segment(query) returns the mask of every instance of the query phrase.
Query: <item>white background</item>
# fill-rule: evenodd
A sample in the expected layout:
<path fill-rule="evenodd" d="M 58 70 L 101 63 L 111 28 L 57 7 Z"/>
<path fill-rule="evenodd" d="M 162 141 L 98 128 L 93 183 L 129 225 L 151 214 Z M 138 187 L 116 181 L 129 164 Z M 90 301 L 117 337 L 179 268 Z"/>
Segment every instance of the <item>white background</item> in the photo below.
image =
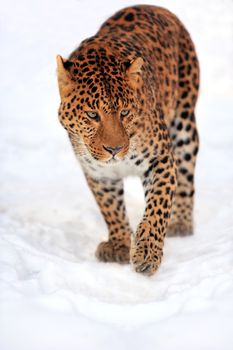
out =
<path fill-rule="evenodd" d="M 1 41 L 0 65 L 1 69 L 0 159 L 1 163 L 0 222 L 0 350 L 49 350 L 130 349 L 229 350 L 233 348 L 233 159 L 233 2 L 229 0 L 195 0 L 140 1 L 166 7 L 175 12 L 185 24 L 195 42 L 201 65 L 201 90 L 197 113 L 201 144 L 196 175 L 197 192 L 195 213 L 196 231 L 194 237 L 166 239 L 163 263 L 158 273 L 149 279 L 133 272 L 129 266 L 98 263 L 93 255 L 99 241 L 107 238 L 106 227 L 84 179 L 82 172 L 73 154 L 65 132 L 56 120 L 59 100 L 56 78 L 55 55 L 62 54 L 65 58 L 85 38 L 94 34 L 103 21 L 120 8 L 135 3 L 135 1 L 47 0 L 7 0 L 0 5 Z M 132 227 L 136 227 L 143 210 L 143 196 L 139 181 L 129 178 L 126 182 L 127 201 Z"/>

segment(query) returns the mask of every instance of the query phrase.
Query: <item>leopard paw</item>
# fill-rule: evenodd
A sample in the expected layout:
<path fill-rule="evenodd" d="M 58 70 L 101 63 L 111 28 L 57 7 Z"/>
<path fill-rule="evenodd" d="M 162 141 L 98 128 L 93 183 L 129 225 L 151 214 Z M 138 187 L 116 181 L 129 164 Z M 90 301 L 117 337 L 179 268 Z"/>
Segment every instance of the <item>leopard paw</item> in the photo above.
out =
<path fill-rule="evenodd" d="M 129 247 L 123 244 L 114 245 L 111 241 L 106 241 L 108 242 L 101 242 L 98 246 L 96 252 L 96 256 L 100 261 L 105 262 L 116 262 L 121 264 L 125 264 L 129 263 Z"/>
<path fill-rule="evenodd" d="M 193 226 L 190 224 L 186 224 L 182 222 L 173 222 L 168 225 L 166 233 L 166 236 L 171 237 L 185 236 L 189 236 L 193 234 Z"/>
<path fill-rule="evenodd" d="M 155 249 L 157 248 L 151 249 L 150 247 L 150 243 L 146 240 L 141 240 L 137 242 L 132 242 L 132 244 L 130 252 L 130 257 L 131 263 L 136 272 L 138 272 L 148 276 L 150 276 L 154 274 L 160 266 L 162 254 L 162 250 L 160 249 Z"/>

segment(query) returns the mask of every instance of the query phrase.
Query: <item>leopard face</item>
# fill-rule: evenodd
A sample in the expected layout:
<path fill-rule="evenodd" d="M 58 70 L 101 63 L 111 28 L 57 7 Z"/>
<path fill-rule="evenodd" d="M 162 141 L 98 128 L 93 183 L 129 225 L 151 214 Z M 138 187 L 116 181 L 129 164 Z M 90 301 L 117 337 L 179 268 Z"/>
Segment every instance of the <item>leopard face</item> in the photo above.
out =
<path fill-rule="evenodd" d="M 86 55 L 81 55 L 74 60 L 64 60 L 59 56 L 57 57 L 58 69 L 58 77 L 61 100 L 59 111 L 59 118 L 62 125 L 68 132 L 76 151 L 80 155 L 87 154 L 96 160 L 106 163 L 121 161 L 127 154 L 132 144 L 131 140 L 137 131 L 138 113 L 139 115 L 140 105 L 137 93 L 139 85 L 142 83 L 140 74 L 143 61 L 140 57 L 131 62 L 119 62 L 115 56 L 108 55 L 104 49 L 89 49 Z"/>

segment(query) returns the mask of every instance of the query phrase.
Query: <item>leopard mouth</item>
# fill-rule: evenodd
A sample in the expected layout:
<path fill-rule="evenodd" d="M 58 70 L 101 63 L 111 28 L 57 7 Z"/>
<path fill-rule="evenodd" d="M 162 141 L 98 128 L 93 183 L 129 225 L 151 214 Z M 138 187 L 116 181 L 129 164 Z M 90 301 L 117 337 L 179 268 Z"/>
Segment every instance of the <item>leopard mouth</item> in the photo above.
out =
<path fill-rule="evenodd" d="M 118 158 L 115 156 L 110 157 L 112 158 L 106 159 L 102 159 L 95 156 L 93 158 L 99 163 L 101 163 L 103 165 L 116 165 L 120 163 L 124 160 L 124 156 L 123 158 Z"/>
<path fill-rule="evenodd" d="M 106 162 L 108 164 L 114 164 L 118 163 L 122 161 L 122 159 L 118 159 L 113 156 L 113 157 Z"/>

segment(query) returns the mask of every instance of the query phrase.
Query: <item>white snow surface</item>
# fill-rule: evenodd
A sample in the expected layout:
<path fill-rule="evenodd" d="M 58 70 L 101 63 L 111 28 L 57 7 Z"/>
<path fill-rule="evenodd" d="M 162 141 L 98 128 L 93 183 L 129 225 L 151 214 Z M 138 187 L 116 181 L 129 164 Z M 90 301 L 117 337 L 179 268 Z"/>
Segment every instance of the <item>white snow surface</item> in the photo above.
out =
<path fill-rule="evenodd" d="M 102 22 L 118 9 L 135 3 L 135 1 L 47 0 L 8 0 L 1 3 L 1 87 L 0 151 L 1 165 L 0 219 L 0 350 L 47 350 L 132 349 L 227 350 L 233 349 L 233 145 L 233 2 L 229 0 L 195 0 L 139 1 L 167 7 L 179 16 L 191 33 L 200 59 L 202 84 L 197 114 L 201 143 L 196 174 L 196 187 L 197 191 L 195 211 L 196 231 L 193 237 L 166 239 L 164 259 L 158 273 L 149 278 L 135 273 L 130 267 L 97 262 L 94 253 L 97 243 L 107 238 L 107 229 L 93 198 L 85 182 L 80 166 L 74 156 L 66 134 L 58 122 L 57 111 L 59 100 L 56 77 L 55 55 L 60 53 L 65 57 L 85 38 L 94 34 Z M 130 219 L 133 227 L 137 226 L 143 211 L 144 201 L 139 179 L 129 178 L 126 182 L 126 197 Z"/>

